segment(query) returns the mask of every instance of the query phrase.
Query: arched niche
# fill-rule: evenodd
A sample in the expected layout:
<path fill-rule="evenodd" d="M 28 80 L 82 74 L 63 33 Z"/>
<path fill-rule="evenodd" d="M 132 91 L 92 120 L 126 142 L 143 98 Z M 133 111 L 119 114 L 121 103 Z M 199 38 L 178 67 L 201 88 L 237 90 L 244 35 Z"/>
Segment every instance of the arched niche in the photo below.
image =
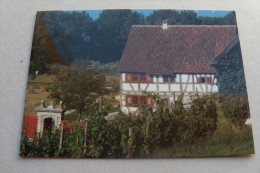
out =
<path fill-rule="evenodd" d="M 62 120 L 64 119 L 64 113 L 66 110 L 62 108 L 62 102 L 60 102 L 60 105 L 56 108 L 55 109 L 52 103 L 47 107 L 45 107 L 44 102 L 45 101 L 42 101 L 40 106 L 36 108 L 35 109 L 37 113 L 38 120 L 37 127 L 37 133 L 41 135 L 42 135 L 44 131 L 46 126 L 48 126 L 48 130 L 50 131 L 50 125 L 51 127 L 51 129 L 57 129 L 60 127 L 61 121 Z M 51 122 L 51 125 L 50 124 Z"/>

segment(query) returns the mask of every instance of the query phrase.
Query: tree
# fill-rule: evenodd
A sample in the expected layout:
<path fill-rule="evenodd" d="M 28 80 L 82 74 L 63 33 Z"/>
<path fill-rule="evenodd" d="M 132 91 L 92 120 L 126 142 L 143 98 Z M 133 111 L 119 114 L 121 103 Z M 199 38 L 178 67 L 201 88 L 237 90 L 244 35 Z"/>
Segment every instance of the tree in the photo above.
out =
<path fill-rule="evenodd" d="M 88 108 L 102 92 L 102 87 L 103 89 L 105 81 L 104 77 L 96 72 L 77 67 L 62 67 L 56 77 L 52 90 L 52 92 L 50 96 L 58 101 L 62 100 L 64 104 L 67 109 L 76 109 L 79 114 L 78 121 L 80 121 L 83 112 L 85 112 Z"/>
<path fill-rule="evenodd" d="M 136 12 L 134 12 L 130 10 L 103 10 L 98 19 L 96 20 L 97 28 L 94 39 L 95 55 L 94 59 L 105 63 L 114 61 L 120 59 L 124 49 L 128 35 L 129 32 L 132 25 L 142 24 L 144 23 L 144 19 L 143 15 Z"/>
<path fill-rule="evenodd" d="M 221 17 L 201 17 L 203 16 L 198 17 L 198 21 L 199 23 L 197 24 L 206 25 L 236 25 L 236 20 L 235 13 L 233 12 L 231 12 L 226 15 L 227 16 Z"/>
<path fill-rule="evenodd" d="M 31 53 L 31 57 L 29 73 L 34 75 L 35 73 L 35 71 L 38 71 L 40 75 L 41 74 L 45 72 L 46 72 L 46 60 L 48 55 L 46 55 L 38 40 L 33 40 L 32 48 Z"/>
<path fill-rule="evenodd" d="M 67 65 L 78 59 L 86 59 L 92 56 L 94 48 L 92 47 L 93 43 L 93 36 L 96 29 L 96 24 L 86 11 L 78 12 L 52 11 L 54 12 L 44 12 L 44 16 L 43 18 L 46 25 L 45 26 L 47 31 L 55 45 L 60 55 Z"/>
<path fill-rule="evenodd" d="M 57 50 L 55 45 L 51 37 L 46 29 L 46 24 L 44 21 L 44 12 L 38 12 L 36 18 L 32 47 L 31 54 L 30 67 L 30 71 L 29 69 L 30 74 L 34 74 L 36 70 L 39 71 L 40 74 L 45 72 L 47 71 L 46 64 L 55 63 L 57 63 L 64 64 L 64 63 L 60 55 Z"/>
<path fill-rule="evenodd" d="M 175 10 L 156 10 L 158 11 L 154 11 L 151 15 L 146 17 L 146 24 L 153 25 L 160 25 L 162 24 L 162 20 L 168 20 L 168 24 L 173 25 L 193 25 L 197 23 L 197 14 L 193 11 L 183 11 L 179 12 Z"/>

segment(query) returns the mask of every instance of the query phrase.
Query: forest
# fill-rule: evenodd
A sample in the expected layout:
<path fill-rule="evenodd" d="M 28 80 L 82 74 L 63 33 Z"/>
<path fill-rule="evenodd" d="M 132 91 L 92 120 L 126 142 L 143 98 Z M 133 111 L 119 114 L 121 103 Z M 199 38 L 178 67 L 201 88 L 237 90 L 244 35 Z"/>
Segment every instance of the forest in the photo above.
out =
<path fill-rule="evenodd" d="M 119 61 L 123 52 L 131 25 L 161 25 L 163 20 L 168 20 L 168 25 L 236 25 L 235 13 L 232 12 L 223 17 L 198 17 L 196 12 L 194 11 L 158 10 L 154 11 L 151 15 L 147 16 L 132 10 L 103 10 L 97 19 L 93 20 L 87 12 L 88 11 L 52 11 L 38 12 L 37 15 L 35 24 L 34 37 L 32 45 L 30 72 L 32 74 L 37 70 L 41 74 L 48 72 L 48 68 L 46 68 L 46 64 L 50 64 L 57 63 L 66 65 L 70 65 L 74 63 L 79 63 L 82 65 L 92 64 L 96 62 L 103 64 L 115 62 L 115 63 Z"/>

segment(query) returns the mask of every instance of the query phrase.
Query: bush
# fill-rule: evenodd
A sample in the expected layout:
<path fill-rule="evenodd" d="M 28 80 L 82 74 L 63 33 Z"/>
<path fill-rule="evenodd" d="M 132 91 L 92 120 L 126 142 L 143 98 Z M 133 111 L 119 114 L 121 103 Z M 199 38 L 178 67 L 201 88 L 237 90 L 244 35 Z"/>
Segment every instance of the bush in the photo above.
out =
<path fill-rule="evenodd" d="M 239 96 L 226 96 L 223 100 L 221 104 L 221 110 L 222 110 L 225 117 L 229 122 L 232 126 L 238 127 L 241 128 L 245 127 L 246 124 L 245 123 L 248 118 L 250 118 L 249 105 L 247 97 Z"/>
<path fill-rule="evenodd" d="M 36 138 L 30 143 L 26 137 L 21 138 L 21 156 L 28 156 L 55 157 L 74 157 L 78 158 L 82 157 L 99 158 L 123 158 L 127 157 L 130 151 L 132 157 L 151 157 L 153 153 L 162 148 L 170 147 L 177 143 L 181 143 L 192 144 L 199 140 L 204 139 L 212 134 L 216 129 L 217 118 L 216 105 L 214 102 L 214 98 L 210 96 L 195 96 L 194 101 L 189 109 L 184 109 L 182 103 L 183 95 L 179 96 L 174 110 L 170 112 L 163 100 L 158 95 L 149 95 L 153 100 L 157 108 L 155 112 L 150 106 L 144 105 L 139 105 L 140 115 L 135 117 L 127 116 L 121 112 L 112 120 L 108 121 L 104 118 L 108 113 L 104 111 L 98 111 L 98 104 L 93 104 L 93 108 L 88 111 L 86 116 L 88 124 L 87 133 L 87 155 L 84 154 L 85 129 L 78 126 L 74 126 L 70 129 L 64 130 L 62 149 L 59 149 L 60 134 L 60 130 L 54 130 L 52 134 L 45 133 L 42 138 L 38 139 Z M 131 140 L 129 134 L 129 128 L 133 128 L 133 135 Z"/>

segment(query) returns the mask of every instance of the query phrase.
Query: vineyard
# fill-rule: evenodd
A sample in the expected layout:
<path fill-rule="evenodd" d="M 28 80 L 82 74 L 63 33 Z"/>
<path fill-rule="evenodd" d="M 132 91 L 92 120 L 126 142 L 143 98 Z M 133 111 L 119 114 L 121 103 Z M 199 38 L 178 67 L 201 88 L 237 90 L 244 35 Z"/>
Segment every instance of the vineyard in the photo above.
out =
<path fill-rule="evenodd" d="M 105 117 L 107 114 L 106 109 L 99 111 L 98 104 L 94 105 L 92 109 L 86 113 L 86 118 L 83 127 L 72 123 L 70 128 L 65 128 L 62 124 L 59 129 L 53 129 L 50 133 L 47 131 L 42 134 L 35 134 L 33 139 L 29 139 L 26 134 L 26 130 L 23 132 L 20 147 L 20 156 L 25 157 L 62 157 L 67 158 L 71 157 L 76 158 L 150 158 L 173 157 L 219 156 L 222 155 L 242 155 L 246 153 L 254 153 L 253 140 L 251 126 L 245 124 L 246 119 L 250 117 L 247 99 L 242 97 L 230 97 L 217 94 L 201 96 L 193 95 L 193 101 L 190 108 L 184 110 L 182 102 L 183 96 L 179 96 L 174 108 L 171 112 L 162 99 L 156 95 L 149 95 L 157 106 L 156 112 L 151 107 L 146 105 L 139 105 L 139 112 L 130 116 L 120 113 L 111 120 L 107 121 Z"/>

